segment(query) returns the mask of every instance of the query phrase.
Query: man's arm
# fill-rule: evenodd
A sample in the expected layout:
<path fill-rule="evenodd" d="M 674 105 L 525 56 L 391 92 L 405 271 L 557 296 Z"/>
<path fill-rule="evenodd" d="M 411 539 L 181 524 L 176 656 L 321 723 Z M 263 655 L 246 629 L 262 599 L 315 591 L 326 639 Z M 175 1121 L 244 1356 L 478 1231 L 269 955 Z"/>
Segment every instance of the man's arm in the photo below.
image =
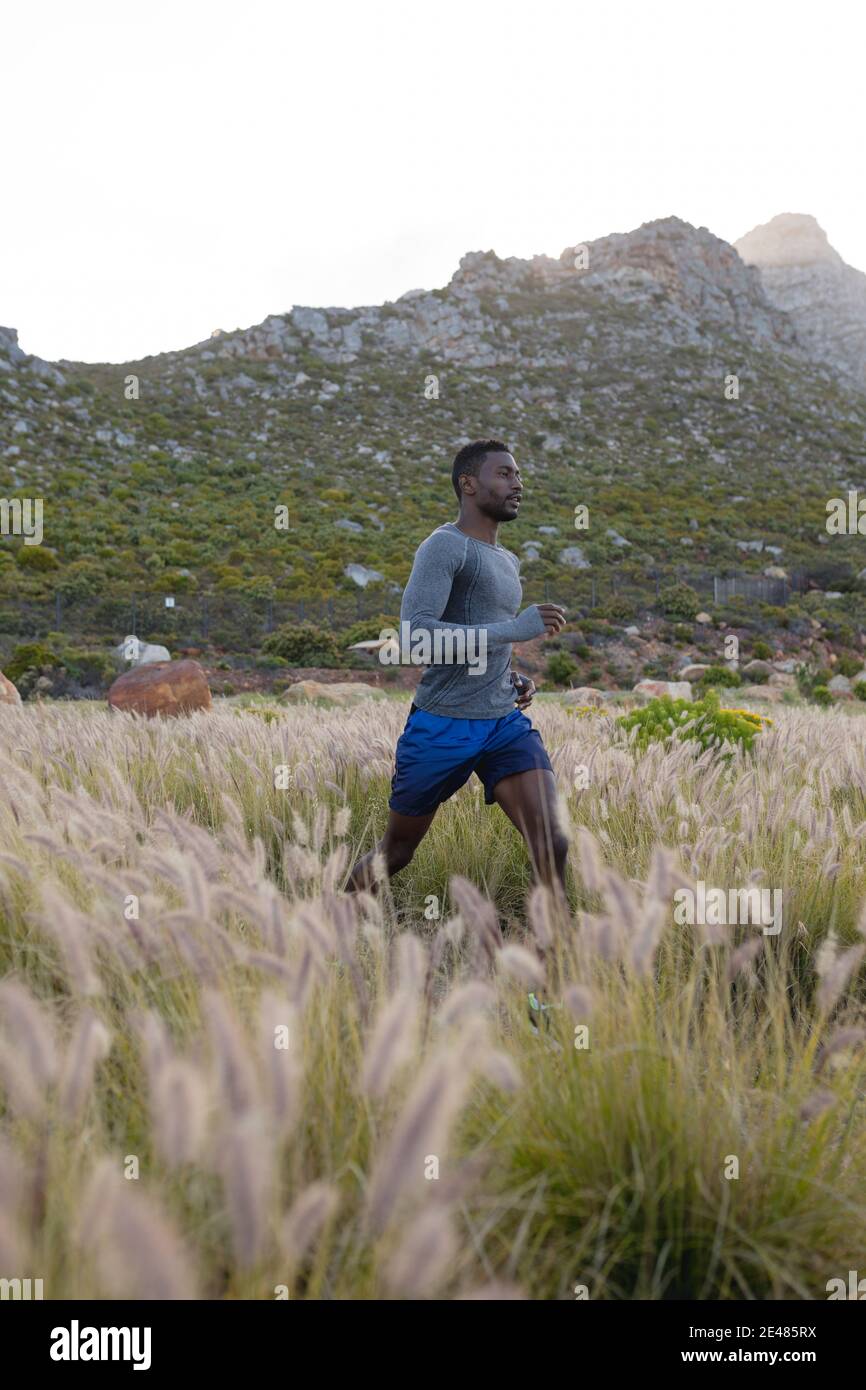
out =
<path fill-rule="evenodd" d="M 433 635 L 437 629 L 459 632 L 486 632 L 487 648 L 527 641 L 544 633 L 546 629 L 545 618 L 537 605 L 528 606 L 515 618 L 496 623 L 480 624 L 460 624 L 441 618 L 450 598 L 453 581 L 463 562 L 466 542 L 457 537 L 435 533 L 418 548 L 410 577 L 403 594 L 401 605 L 401 622 L 408 621 L 410 625 L 410 641 L 418 631 L 425 631 Z"/>

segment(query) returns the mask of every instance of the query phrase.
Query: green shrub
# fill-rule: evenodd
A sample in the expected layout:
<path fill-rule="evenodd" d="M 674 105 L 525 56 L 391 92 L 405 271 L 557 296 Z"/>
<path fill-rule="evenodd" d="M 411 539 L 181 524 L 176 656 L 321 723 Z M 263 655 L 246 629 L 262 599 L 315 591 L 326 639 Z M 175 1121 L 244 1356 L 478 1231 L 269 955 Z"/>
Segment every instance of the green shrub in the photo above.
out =
<path fill-rule="evenodd" d="M 839 657 L 835 667 L 836 672 L 849 678 L 858 674 L 863 668 L 863 660 L 860 658 L 843 654 Z"/>
<path fill-rule="evenodd" d="M 699 684 L 705 689 L 721 686 L 726 687 L 737 687 L 743 684 L 740 674 L 720 665 L 711 665 L 700 676 Z"/>
<path fill-rule="evenodd" d="M 70 678 L 82 685 L 89 686 L 93 685 L 100 686 L 109 684 L 118 676 L 118 663 L 112 655 L 100 650 L 69 648 L 63 653 L 63 663 Z"/>
<path fill-rule="evenodd" d="M 813 698 L 816 687 L 826 689 L 828 681 L 832 678 L 832 674 L 827 668 L 815 666 L 811 663 L 801 664 L 795 668 L 795 676 L 800 693 L 807 698 Z"/>
<path fill-rule="evenodd" d="M 262 644 L 262 653 L 279 657 L 283 663 L 291 666 L 338 667 L 344 664 L 341 644 L 330 629 L 317 627 L 309 622 L 295 625 L 286 624 L 267 637 Z"/>
<path fill-rule="evenodd" d="M 559 646 L 568 651 L 574 656 L 584 659 L 590 658 L 591 649 L 585 641 L 582 632 L 569 631 L 565 630 L 559 636 Z"/>
<path fill-rule="evenodd" d="M 59 657 L 52 651 L 40 643 L 32 643 L 16 646 L 4 673 L 11 682 L 17 683 L 28 669 L 57 666 L 61 664 Z"/>
<path fill-rule="evenodd" d="M 692 642 L 694 631 L 693 626 L 682 623 L 676 623 L 673 628 L 673 637 L 675 641 L 682 642 Z"/>
<path fill-rule="evenodd" d="M 557 686 L 567 686 L 579 668 L 567 652 L 555 652 L 548 660 L 545 673 L 547 679 Z"/>
<path fill-rule="evenodd" d="M 853 692 L 856 698 L 862 701 L 866 701 L 866 681 L 858 681 L 853 688 Z"/>
<path fill-rule="evenodd" d="M 342 651 L 358 642 L 369 640 L 376 640 L 384 629 L 394 629 L 399 632 L 399 617 L 392 615 L 378 614 L 358 621 L 346 629 L 337 633 L 337 640 Z"/>
<path fill-rule="evenodd" d="M 693 588 L 684 582 L 676 582 L 662 587 L 659 594 L 659 601 L 664 612 L 667 616 L 688 621 L 694 620 L 700 607 L 699 596 Z"/>
<path fill-rule="evenodd" d="M 256 655 L 254 659 L 254 666 L 260 669 L 271 670 L 278 669 L 284 666 L 285 662 L 278 656 L 272 653 Z"/>
<path fill-rule="evenodd" d="M 634 604 L 624 597 L 619 595 L 614 595 L 599 609 L 599 614 L 614 622 L 627 622 L 634 616 Z"/>
<path fill-rule="evenodd" d="M 642 671 L 642 678 L 652 680 L 665 680 L 670 679 L 670 664 L 669 660 L 665 658 L 651 660 L 643 664 Z"/>
<path fill-rule="evenodd" d="M 759 638 L 753 643 L 752 652 L 753 659 L 768 660 L 772 660 L 773 651 L 769 644 Z"/>
<path fill-rule="evenodd" d="M 751 749 L 754 738 L 771 721 L 762 716 L 741 711 L 721 709 L 718 694 L 710 690 L 701 701 L 674 700 L 669 695 L 653 699 L 645 707 L 620 717 L 617 722 L 627 731 L 637 730 L 635 741 L 640 748 L 646 748 L 650 742 L 676 737 L 681 740 L 694 739 L 705 749 L 738 743 L 746 750 Z"/>
<path fill-rule="evenodd" d="M 765 604 L 759 604 L 759 612 L 762 618 L 774 626 L 785 628 L 789 627 L 791 614 L 787 608 L 781 606 Z"/>
<path fill-rule="evenodd" d="M 811 696 L 814 702 L 821 706 L 829 706 L 832 702 L 832 695 L 828 688 L 825 684 L 817 684 L 812 689 Z"/>
<path fill-rule="evenodd" d="M 59 569 L 59 563 L 54 552 L 40 545 L 22 545 L 16 555 L 16 562 L 20 568 L 41 572 Z"/>

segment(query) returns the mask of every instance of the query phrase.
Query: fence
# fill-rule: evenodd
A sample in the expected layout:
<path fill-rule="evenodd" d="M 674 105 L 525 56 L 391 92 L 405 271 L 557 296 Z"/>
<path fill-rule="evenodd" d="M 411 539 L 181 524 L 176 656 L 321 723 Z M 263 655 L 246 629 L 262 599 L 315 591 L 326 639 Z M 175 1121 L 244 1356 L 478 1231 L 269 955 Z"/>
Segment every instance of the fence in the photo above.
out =
<path fill-rule="evenodd" d="M 724 604 L 732 597 L 741 596 L 777 606 L 785 606 L 792 591 L 791 585 L 785 580 L 762 577 L 742 576 L 734 576 L 725 578 L 716 577 L 714 581 L 714 601 L 718 604 Z"/>
<path fill-rule="evenodd" d="M 53 631 L 77 636 L 79 640 L 99 644 L 132 634 L 176 648 L 209 644 L 229 650 L 256 648 L 269 633 L 282 625 L 308 621 L 341 630 L 366 618 L 399 614 L 400 595 L 381 585 L 331 597 L 287 599 L 255 598 L 220 592 L 175 595 L 175 607 L 165 608 L 164 594 L 138 594 L 70 601 L 57 594 L 45 602 L 0 600 L 0 639 L 36 640 Z M 774 604 L 785 603 L 792 588 L 806 587 L 803 575 L 791 576 L 791 583 L 743 574 L 724 576 L 679 565 L 668 569 L 584 571 L 552 579 L 534 578 L 528 565 L 523 572 L 524 603 L 555 602 L 562 604 L 572 618 L 584 617 L 618 599 L 618 615 L 631 608 L 634 617 L 658 605 L 661 587 L 676 580 L 688 583 L 708 606 L 739 595 Z"/>

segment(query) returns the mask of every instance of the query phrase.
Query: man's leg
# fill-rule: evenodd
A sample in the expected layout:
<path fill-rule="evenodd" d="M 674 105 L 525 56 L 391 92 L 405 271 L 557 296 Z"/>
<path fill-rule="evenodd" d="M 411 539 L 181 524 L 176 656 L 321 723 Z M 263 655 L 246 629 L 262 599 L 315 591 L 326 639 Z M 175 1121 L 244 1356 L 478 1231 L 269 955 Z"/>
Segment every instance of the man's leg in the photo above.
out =
<path fill-rule="evenodd" d="M 435 816 L 435 810 L 429 814 L 417 816 L 404 815 L 391 810 L 385 834 L 376 847 L 360 859 L 354 867 L 346 884 L 346 892 L 362 890 L 375 892 L 376 885 L 372 877 L 372 862 L 375 854 L 380 851 L 384 857 L 387 873 L 389 878 L 408 865 L 418 845 L 427 831 Z"/>
<path fill-rule="evenodd" d="M 536 877 L 542 882 L 565 895 L 568 838 L 561 824 L 558 809 L 555 776 L 549 769 L 533 769 L 506 776 L 497 781 L 492 791 L 493 798 L 524 837 Z"/>

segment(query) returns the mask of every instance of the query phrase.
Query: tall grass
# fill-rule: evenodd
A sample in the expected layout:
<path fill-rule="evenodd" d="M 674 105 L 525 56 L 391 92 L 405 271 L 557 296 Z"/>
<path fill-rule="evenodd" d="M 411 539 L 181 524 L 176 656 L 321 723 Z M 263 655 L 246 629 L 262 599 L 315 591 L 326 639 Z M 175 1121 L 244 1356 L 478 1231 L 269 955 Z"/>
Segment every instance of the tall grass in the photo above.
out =
<path fill-rule="evenodd" d="M 856 1267 L 866 1244 L 863 959 L 866 721 L 818 711 L 780 711 L 775 727 L 725 764 L 683 742 L 638 753 L 612 720 L 578 721 L 548 705 L 534 716 L 549 748 L 572 829 L 568 914 L 531 883 L 525 851 L 511 824 L 470 784 L 442 809 L 409 869 L 374 895 L 341 891 L 350 866 L 383 832 L 395 742 L 407 711 L 391 702 L 345 711 L 293 710 L 267 721 L 228 704 L 181 722 L 151 722 L 76 705 L 23 706 L 0 717 L 0 1094 L 0 1276 L 43 1278 L 46 1297 L 295 1298 L 469 1297 L 594 1298 L 824 1298 L 826 1281 Z M 776 938 L 753 927 L 676 927 L 672 893 L 699 878 L 718 887 L 782 887 L 784 926 Z M 528 989 L 551 1005 L 537 1034 L 527 1019 Z M 590 788 L 575 790 L 574 769 L 589 767 Z"/>

